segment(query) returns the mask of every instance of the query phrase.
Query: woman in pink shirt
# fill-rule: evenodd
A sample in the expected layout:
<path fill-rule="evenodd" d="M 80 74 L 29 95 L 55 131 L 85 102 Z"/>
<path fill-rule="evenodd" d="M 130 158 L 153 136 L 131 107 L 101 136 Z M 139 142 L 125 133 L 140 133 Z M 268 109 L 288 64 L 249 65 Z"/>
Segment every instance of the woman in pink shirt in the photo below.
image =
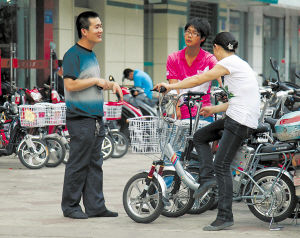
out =
<path fill-rule="evenodd" d="M 210 25 L 207 20 L 196 17 L 192 19 L 186 24 L 185 29 L 185 39 L 186 47 L 179 51 L 173 53 L 168 56 L 166 67 L 167 69 L 167 79 L 170 84 L 176 83 L 188 77 L 195 75 L 200 74 L 207 71 L 211 69 L 216 65 L 217 61 L 214 55 L 202 49 L 201 47 L 205 42 L 210 32 Z M 212 82 L 208 82 L 199 86 L 189 89 L 180 90 L 180 92 L 191 90 L 192 91 L 200 91 L 210 93 L 211 83 Z M 182 119 L 190 118 L 189 117 L 188 107 L 185 105 L 181 107 L 182 108 L 177 107 L 177 118 Z M 203 106 L 207 106 L 211 105 L 210 96 L 209 94 L 203 97 Z M 195 117 L 196 113 L 196 106 L 192 110 L 192 117 Z M 212 122 L 212 116 L 208 119 Z"/>

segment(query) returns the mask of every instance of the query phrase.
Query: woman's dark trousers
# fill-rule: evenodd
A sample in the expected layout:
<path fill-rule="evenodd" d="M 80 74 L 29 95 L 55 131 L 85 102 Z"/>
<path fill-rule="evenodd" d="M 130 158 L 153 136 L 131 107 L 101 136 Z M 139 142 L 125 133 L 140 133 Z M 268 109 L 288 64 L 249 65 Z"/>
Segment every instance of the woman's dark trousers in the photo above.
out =
<path fill-rule="evenodd" d="M 233 191 L 232 184 L 232 176 L 230 167 L 231 163 L 243 140 L 247 138 L 248 134 L 251 129 L 245 126 L 240 124 L 227 116 L 225 118 L 216 121 L 198 130 L 194 135 L 194 139 L 193 139 L 195 148 L 199 156 L 200 162 L 200 183 L 203 183 L 213 178 L 215 173 L 218 187 L 219 197 L 217 220 L 225 221 L 233 221 L 232 206 L 232 195 Z M 216 140 L 220 140 L 218 149 L 214 161 L 209 143 Z M 222 135 L 219 133 L 223 130 Z"/>

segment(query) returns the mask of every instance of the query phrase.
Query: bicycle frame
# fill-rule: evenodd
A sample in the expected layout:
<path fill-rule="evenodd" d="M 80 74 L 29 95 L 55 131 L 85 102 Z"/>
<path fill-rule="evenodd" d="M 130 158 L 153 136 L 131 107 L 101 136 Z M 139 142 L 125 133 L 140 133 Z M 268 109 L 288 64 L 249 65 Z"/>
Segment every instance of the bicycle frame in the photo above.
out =
<path fill-rule="evenodd" d="M 284 169 L 289 167 L 291 161 L 290 159 L 289 163 L 287 158 L 286 153 L 294 153 L 298 150 L 292 150 L 276 152 L 268 153 L 260 153 L 258 152 L 262 146 L 262 144 L 258 146 L 258 147 L 252 156 L 252 160 L 249 164 L 245 171 L 235 166 L 230 165 L 232 169 L 238 171 L 242 174 L 247 177 L 247 181 L 246 185 L 251 182 L 262 192 L 262 195 L 248 196 L 244 195 L 245 191 L 243 191 L 241 196 L 234 196 L 233 200 L 246 199 L 264 199 L 270 196 L 272 190 L 275 185 L 282 175 L 283 173 L 292 180 L 291 175 Z M 171 144 L 168 142 L 165 146 L 161 146 L 161 148 L 164 148 L 161 155 L 161 160 L 153 162 L 152 167 L 148 173 L 148 179 L 150 179 L 146 183 L 145 193 L 156 170 L 156 166 L 160 164 L 159 172 L 155 176 L 158 180 L 162 188 L 166 189 L 166 185 L 164 179 L 160 179 L 164 168 L 165 160 L 170 161 L 174 167 L 177 174 L 182 182 L 187 186 L 193 190 L 197 190 L 199 188 L 200 184 L 196 182 L 192 175 L 184 169 L 183 165 L 178 161 L 180 160 L 173 148 Z M 259 160 L 259 156 L 268 155 L 272 155 L 275 154 L 283 154 L 285 160 L 284 164 L 281 169 L 269 167 L 267 170 L 275 171 L 279 173 L 276 178 L 273 182 L 270 188 L 266 190 L 261 187 L 254 179 L 255 176 L 263 171 L 266 171 L 266 169 L 257 172 L 257 167 Z M 199 122 L 200 114 L 201 102 L 196 102 L 197 112 L 194 125 L 193 124 L 192 132 L 194 133 L 197 128 Z M 167 199 L 169 198 L 163 193 L 164 197 Z M 167 141 L 170 140 L 171 132 Z M 240 184 L 240 188 L 243 186 Z M 178 100 L 180 96 L 176 99 Z"/>

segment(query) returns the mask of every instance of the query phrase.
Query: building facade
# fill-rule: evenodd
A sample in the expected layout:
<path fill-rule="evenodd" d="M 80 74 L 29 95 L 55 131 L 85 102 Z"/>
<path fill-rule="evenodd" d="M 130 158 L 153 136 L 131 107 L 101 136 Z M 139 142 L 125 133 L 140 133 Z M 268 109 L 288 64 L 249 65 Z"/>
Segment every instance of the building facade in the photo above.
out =
<path fill-rule="evenodd" d="M 295 0 L 144 0 L 40 0 L 6 1 L 2 0 L 0 4 L 0 18 L 2 10 L 9 3 L 18 7 L 10 14 L 15 16 L 15 28 L 16 36 L 11 40 L 17 42 L 17 57 L 21 59 L 49 59 L 50 53 L 49 43 L 53 41 L 56 45 L 57 58 L 61 60 L 64 54 L 78 39 L 75 24 L 76 17 L 83 11 L 92 10 L 99 13 L 104 27 L 103 42 L 95 47 L 95 52 L 100 63 L 102 77 L 107 79 L 109 75 L 113 75 L 120 84 L 124 68 L 140 69 L 149 73 L 155 83 L 165 81 L 166 70 L 165 65 L 168 54 L 184 47 L 184 26 L 189 19 L 196 16 L 207 18 L 212 26 L 212 34 L 203 47 L 211 52 L 212 48 L 211 42 L 217 32 L 224 31 L 231 31 L 240 43 L 237 54 L 248 62 L 258 74 L 262 73 L 268 77 L 272 75 L 269 60 L 270 56 L 279 62 L 281 75 L 284 80 L 295 82 L 294 72 L 300 69 L 300 1 Z M 46 69 L 41 73 L 37 68 L 18 73 L 19 84 L 33 86 L 37 82 L 45 81 Z M 0 44 L 5 43 L 1 37 L 0 33 Z"/>

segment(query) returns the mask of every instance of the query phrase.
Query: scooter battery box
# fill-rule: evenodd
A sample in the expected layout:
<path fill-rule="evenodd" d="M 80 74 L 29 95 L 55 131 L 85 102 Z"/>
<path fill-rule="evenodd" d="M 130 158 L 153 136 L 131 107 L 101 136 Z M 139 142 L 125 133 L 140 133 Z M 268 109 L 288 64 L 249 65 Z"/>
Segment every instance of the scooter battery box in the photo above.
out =
<path fill-rule="evenodd" d="M 245 145 L 243 147 L 242 145 L 236 154 L 236 155 L 233 161 L 232 162 L 232 166 L 239 169 L 239 170 L 244 171 L 248 166 L 252 159 L 252 157 L 254 153 L 254 149 Z"/>

